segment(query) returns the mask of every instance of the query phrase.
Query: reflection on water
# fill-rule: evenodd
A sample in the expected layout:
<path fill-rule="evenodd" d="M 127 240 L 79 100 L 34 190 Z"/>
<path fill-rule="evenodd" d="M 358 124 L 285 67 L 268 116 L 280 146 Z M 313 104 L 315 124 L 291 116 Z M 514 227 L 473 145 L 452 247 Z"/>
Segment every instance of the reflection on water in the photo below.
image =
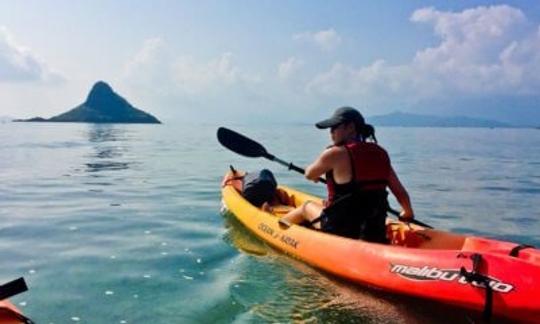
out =
<path fill-rule="evenodd" d="M 124 128 L 120 128 L 113 124 L 90 124 L 88 131 L 88 138 L 90 142 L 97 143 L 108 142 L 121 141 L 126 139 L 128 137 L 126 136 L 127 130 Z"/>
<path fill-rule="evenodd" d="M 87 169 L 88 167 L 87 172 L 95 172 L 109 170 L 119 170 L 128 169 L 129 165 L 129 163 L 114 162 L 105 162 L 103 163 L 86 163 Z"/>
<path fill-rule="evenodd" d="M 271 249 L 262 241 L 255 236 L 250 233 L 230 212 L 225 211 L 223 214 L 224 218 L 225 227 L 229 228 L 229 230 L 226 234 L 224 238 L 225 241 L 232 244 L 239 249 L 244 252 L 249 254 L 261 256 L 266 255 Z"/>
<path fill-rule="evenodd" d="M 91 124 L 86 135 L 90 143 L 92 143 L 95 152 L 87 156 L 92 160 L 85 164 L 87 172 L 116 171 L 128 169 L 130 166 L 130 162 L 122 161 L 117 161 L 123 158 L 128 149 L 128 145 L 130 138 L 129 134 L 126 128 L 122 128 L 111 124 Z"/>

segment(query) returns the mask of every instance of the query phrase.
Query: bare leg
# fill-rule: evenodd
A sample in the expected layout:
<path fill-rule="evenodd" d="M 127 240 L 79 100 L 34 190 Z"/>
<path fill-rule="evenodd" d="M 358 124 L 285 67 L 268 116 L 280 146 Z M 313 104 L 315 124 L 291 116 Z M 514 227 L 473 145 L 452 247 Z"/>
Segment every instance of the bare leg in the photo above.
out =
<path fill-rule="evenodd" d="M 286 227 L 288 227 L 292 225 L 293 224 L 299 224 L 304 220 L 303 211 L 303 205 L 301 206 L 296 208 L 290 211 L 279 220 L 280 224 Z"/>
<path fill-rule="evenodd" d="M 321 214 L 324 207 L 320 204 L 313 202 L 309 201 L 311 202 L 304 204 L 304 219 L 310 222 L 320 217 Z M 318 222 L 312 225 L 317 229 L 320 229 L 320 222 Z"/>
<path fill-rule="evenodd" d="M 311 201 L 307 201 L 301 206 L 296 208 L 288 213 L 280 219 L 279 223 L 287 228 L 293 224 L 299 224 L 305 221 L 312 221 L 320 216 L 323 206 L 315 202 Z M 320 224 L 318 223 L 314 224 L 314 228 L 320 228 Z"/>

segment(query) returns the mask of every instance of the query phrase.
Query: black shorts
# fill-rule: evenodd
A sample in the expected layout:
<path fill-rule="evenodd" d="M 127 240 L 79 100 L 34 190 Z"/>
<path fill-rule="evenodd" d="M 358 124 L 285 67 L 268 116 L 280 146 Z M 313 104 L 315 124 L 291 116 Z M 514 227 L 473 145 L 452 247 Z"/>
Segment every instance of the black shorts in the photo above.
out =
<path fill-rule="evenodd" d="M 388 243 L 386 236 L 386 211 L 372 210 L 364 215 L 353 217 L 354 215 L 333 216 L 332 214 L 324 210 L 320 214 L 321 229 L 322 231 L 345 237 L 356 239 L 361 239 L 369 242 L 384 243 Z"/>

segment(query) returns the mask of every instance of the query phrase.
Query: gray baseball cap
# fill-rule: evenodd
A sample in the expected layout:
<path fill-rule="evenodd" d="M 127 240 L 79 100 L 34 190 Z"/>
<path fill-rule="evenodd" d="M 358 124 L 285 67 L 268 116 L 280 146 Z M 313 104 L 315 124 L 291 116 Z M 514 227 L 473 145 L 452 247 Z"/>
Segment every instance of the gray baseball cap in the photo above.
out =
<path fill-rule="evenodd" d="M 316 123 L 316 128 L 323 129 L 333 127 L 345 122 L 354 122 L 356 125 L 361 126 L 365 125 L 365 121 L 363 117 L 358 110 L 351 107 L 342 107 L 335 110 L 334 114 L 329 118 Z"/>

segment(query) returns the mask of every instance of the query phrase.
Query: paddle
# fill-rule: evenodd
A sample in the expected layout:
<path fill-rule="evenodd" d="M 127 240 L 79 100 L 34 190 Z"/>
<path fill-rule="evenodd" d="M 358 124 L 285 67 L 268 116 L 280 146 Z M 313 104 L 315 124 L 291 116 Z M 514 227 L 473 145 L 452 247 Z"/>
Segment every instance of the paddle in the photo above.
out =
<path fill-rule="evenodd" d="M 305 170 L 297 166 L 292 163 L 288 163 L 267 152 L 267 150 L 259 143 L 247 137 L 232 130 L 223 127 L 219 127 L 217 133 L 218 141 L 225 147 L 234 152 L 243 156 L 256 158 L 263 157 L 269 160 L 277 162 L 282 165 L 286 166 L 289 170 L 293 170 L 305 175 Z M 414 219 L 409 222 L 428 228 L 434 228 L 429 225 L 415 219 Z M 396 216 L 401 220 L 399 212 L 389 207 L 387 211 Z M 326 183 L 325 179 L 319 177 L 319 182 Z"/>
<path fill-rule="evenodd" d="M 284 166 L 288 167 L 289 170 L 294 170 L 304 175 L 305 170 L 291 163 L 286 162 L 267 152 L 267 150 L 260 144 L 247 137 L 232 130 L 223 127 L 219 127 L 217 133 L 218 141 L 225 147 L 234 152 L 243 156 L 256 158 L 261 157 L 274 161 Z M 319 177 L 319 182 L 326 183 L 325 179 Z"/>

